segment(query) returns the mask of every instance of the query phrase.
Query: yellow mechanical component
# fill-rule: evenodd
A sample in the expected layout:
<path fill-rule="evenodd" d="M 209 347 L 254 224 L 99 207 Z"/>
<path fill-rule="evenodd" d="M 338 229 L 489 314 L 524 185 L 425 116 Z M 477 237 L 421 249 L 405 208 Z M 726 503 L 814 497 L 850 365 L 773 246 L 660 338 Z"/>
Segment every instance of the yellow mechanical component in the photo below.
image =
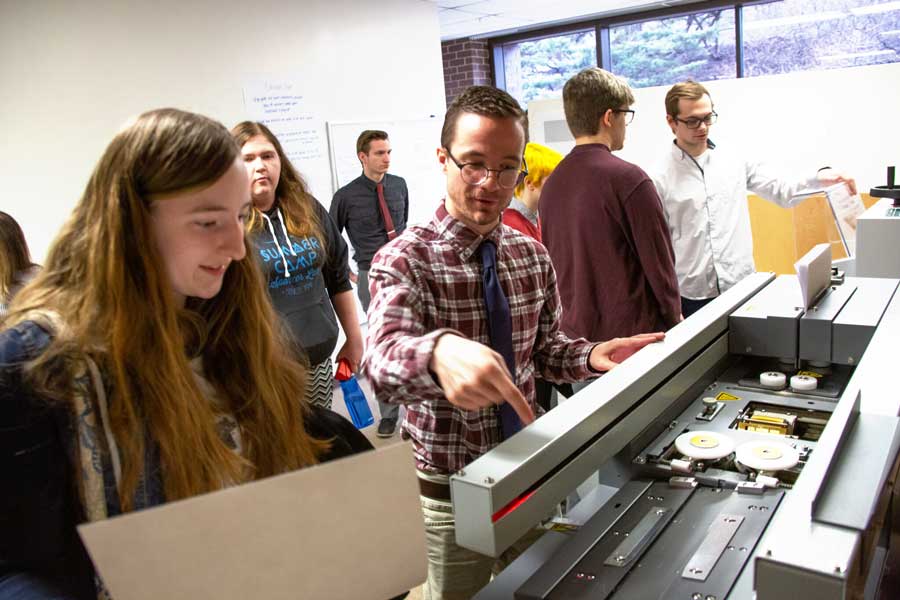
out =
<path fill-rule="evenodd" d="M 799 375 L 803 375 L 813 377 L 818 379 L 824 377 L 823 374 L 817 372 L 811 371 L 800 371 L 796 374 Z"/>
<path fill-rule="evenodd" d="M 775 434 L 785 436 L 793 434 L 797 416 L 761 410 L 754 410 L 751 415 L 745 417 L 738 423 L 737 428 L 743 430 L 754 432 Z"/>

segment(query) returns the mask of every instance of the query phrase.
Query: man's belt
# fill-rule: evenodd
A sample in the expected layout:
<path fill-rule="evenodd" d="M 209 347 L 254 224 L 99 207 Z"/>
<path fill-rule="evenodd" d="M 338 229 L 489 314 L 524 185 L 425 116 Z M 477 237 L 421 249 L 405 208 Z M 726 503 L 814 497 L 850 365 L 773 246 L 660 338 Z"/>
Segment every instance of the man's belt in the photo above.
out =
<path fill-rule="evenodd" d="M 421 495 L 432 499 L 447 501 L 451 501 L 450 486 L 448 483 L 440 483 L 427 480 L 422 478 L 418 478 Z"/>

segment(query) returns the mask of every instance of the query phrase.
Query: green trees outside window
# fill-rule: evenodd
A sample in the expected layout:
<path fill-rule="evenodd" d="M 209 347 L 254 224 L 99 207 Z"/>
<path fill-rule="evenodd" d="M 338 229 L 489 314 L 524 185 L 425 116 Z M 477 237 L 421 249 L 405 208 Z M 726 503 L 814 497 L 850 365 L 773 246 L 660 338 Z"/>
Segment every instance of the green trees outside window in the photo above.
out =
<path fill-rule="evenodd" d="M 584 30 L 506 42 L 495 46 L 495 58 L 502 57 L 501 79 L 496 82 L 523 103 L 560 94 L 566 80 L 581 69 L 598 64 L 627 79 L 633 87 L 668 85 L 688 78 L 704 81 L 730 78 L 900 62 L 900 0 L 782 0 L 775 2 L 703 9 L 702 4 L 692 13 L 654 18 L 639 14 L 631 21 L 620 19 L 585 23 Z M 606 38 L 604 56 L 597 56 L 597 35 Z M 737 51 L 738 32 L 741 40 L 740 55 Z"/>

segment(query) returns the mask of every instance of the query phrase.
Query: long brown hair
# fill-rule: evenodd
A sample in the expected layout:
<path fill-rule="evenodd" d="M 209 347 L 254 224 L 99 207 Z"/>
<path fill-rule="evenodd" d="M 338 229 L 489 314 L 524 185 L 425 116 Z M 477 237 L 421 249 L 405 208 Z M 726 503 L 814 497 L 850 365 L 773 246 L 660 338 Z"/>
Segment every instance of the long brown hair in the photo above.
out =
<path fill-rule="evenodd" d="M 16 279 L 17 274 L 34 266 L 31 259 L 29 250 L 22 229 L 12 216 L 0 210 L 0 304 L 7 297 Z"/>
<path fill-rule="evenodd" d="M 306 370 L 291 359 L 277 331 L 276 319 L 255 260 L 234 261 L 225 273 L 221 291 L 210 300 L 189 299 L 184 309 L 177 307 L 151 233 L 150 198 L 211 185 L 233 165 L 240 153 L 226 128 L 206 117 L 173 109 L 162 109 L 144 113 L 115 136 L 94 170 L 81 199 L 51 247 L 44 270 L 18 300 L 8 325 L 27 319 L 30 312 L 43 310 L 58 314 L 64 324 L 44 353 L 26 367 L 30 383 L 51 398 L 65 402 L 73 386 L 69 366 L 87 356 L 101 366 L 109 392 L 109 422 L 121 454 L 122 478 L 119 493 L 123 509 L 129 510 L 142 469 L 146 434 L 159 445 L 166 499 L 174 500 L 221 488 L 226 483 L 263 477 L 313 464 L 326 446 L 306 435 L 303 424 Z M 192 354 L 201 358 L 204 375 L 239 423 L 244 449 L 242 458 L 229 449 L 216 433 L 216 409 L 201 390 L 190 366 Z"/>
<path fill-rule="evenodd" d="M 238 146 L 242 147 L 247 141 L 256 136 L 264 136 L 274 147 L 280 160 L 281 168 L 278 184 L 275 191 L 276 204 L 284 214 L 286 228 L 292 234 L 298 237 L 313 237 L 318 240 L 322 248 L 326 248 L 326 241 L 323 231 L 323 225 L 319 220 L 315 207 L 315 200 L 309 192 L 305 181 L 286 156 L 282 146 L 271 130 L 265 125 L 259 122 L 243 121 L 232 128 L 231 133 Z M 263 226 L 258 210 L 254 209 L 249 220 L 248 227 L 250 231 L 256 231 Z"/>

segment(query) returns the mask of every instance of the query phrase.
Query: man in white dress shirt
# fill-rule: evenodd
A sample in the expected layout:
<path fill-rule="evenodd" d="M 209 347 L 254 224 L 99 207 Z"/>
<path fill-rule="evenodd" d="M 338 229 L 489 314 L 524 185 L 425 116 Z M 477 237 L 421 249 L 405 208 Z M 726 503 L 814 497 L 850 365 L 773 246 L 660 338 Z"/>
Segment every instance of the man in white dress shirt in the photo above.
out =
<path fill-rule="evenodd" d="M 662 202 L 673 243 L 676 270 L 682 302 L 682 313 L 685 318 L 745 277 L 755 271 L 747 195 L 749 190 L 763 198 L 784 207 L 792 207 L 805 199 L 811 189 L 820 189 L 838 182 L 846 182 L 852 194 L 856 193 L 855 180 L 827 167 L 805 177 L 792 180 L 781 179 L 767 165 L 749 161 L 719 148 L 709 140 L 709 131 L 717 117 L 710 95 L 704 86 L 691 80 L 673 85 L 666 96 L 667 121 L 675 137 L 662 162 L 651 174 Z"/>

